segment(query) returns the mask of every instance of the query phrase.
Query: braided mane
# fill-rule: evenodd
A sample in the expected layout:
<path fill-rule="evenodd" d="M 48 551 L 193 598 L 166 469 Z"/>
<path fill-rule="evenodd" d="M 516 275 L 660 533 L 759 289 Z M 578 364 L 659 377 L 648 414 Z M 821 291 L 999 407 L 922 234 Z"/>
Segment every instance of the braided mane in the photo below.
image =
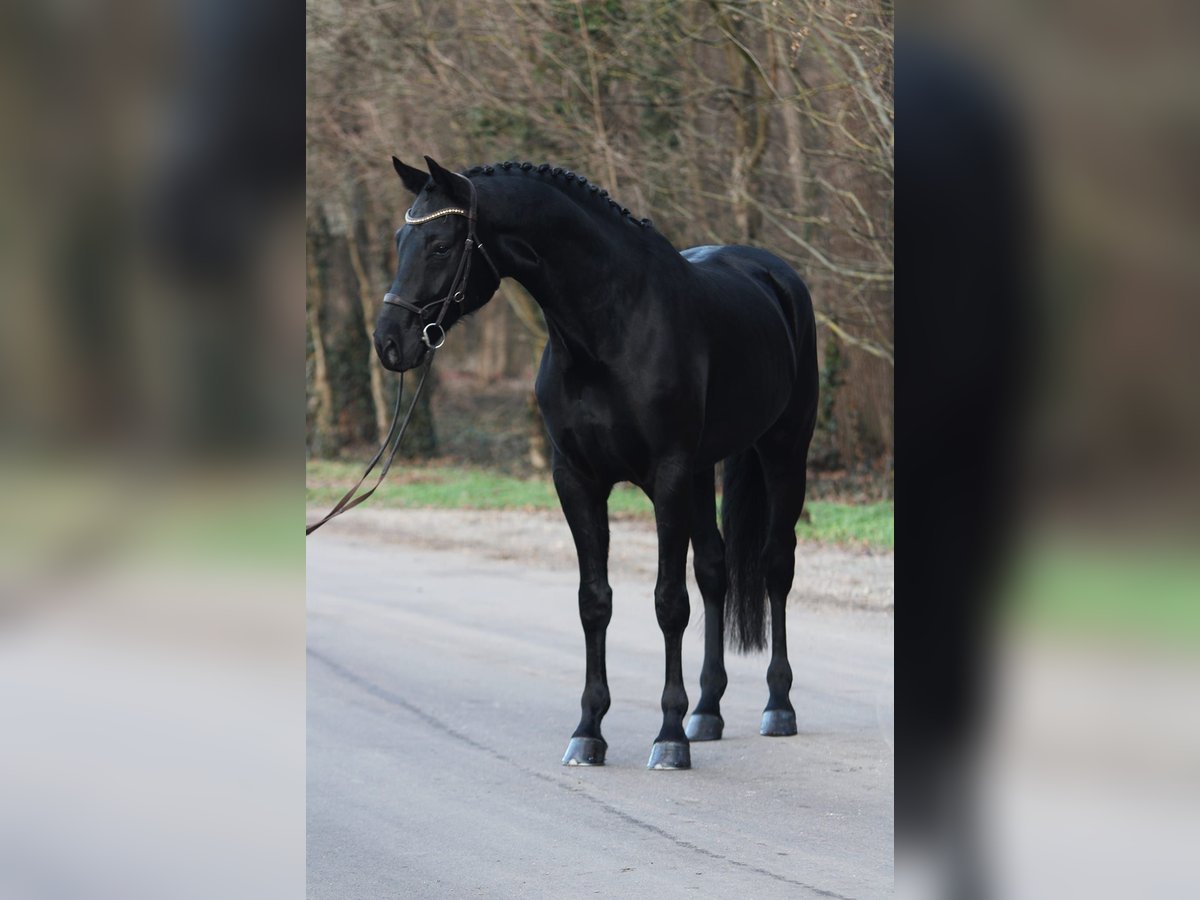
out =
<path fill-rule="evenodd" d="M 586 178 L 571 171 L 545 163 L 538 165 L 528 162 L 510 160 L 491 165 L 476 165 L 462 173 L 468 177 L 480 175 L 489 176 L 496 174 L 497 170 L 509 173 L 519 172 L 528 175 L 536 175 L 553 182 L 564 188 L 574 187 L 580 196 L 601 204 L 610 211 L 614 211 L 630 222 L 646 229 L 654 229 L 650 218 L 636 218 L 628 209 L 623 207 L 609 196 L 608 192 Z"/>

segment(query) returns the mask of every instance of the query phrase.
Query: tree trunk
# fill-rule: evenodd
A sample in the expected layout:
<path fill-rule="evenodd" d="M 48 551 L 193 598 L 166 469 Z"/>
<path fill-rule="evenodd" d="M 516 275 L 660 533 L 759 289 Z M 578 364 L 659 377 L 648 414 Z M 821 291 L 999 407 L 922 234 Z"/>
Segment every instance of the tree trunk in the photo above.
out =
<path fill-rule="evenodd" d="M 772 72 L 776 91 L 780 99 L 779 108 L 783 128 L 786 152 L 786 166 L 792 190 L 791 204 L 793 209 L 800 210 L 805 209 L 806 181 L 804 143 L 799 105 L 798 85 L 791 72 L 791 49 L 789 45 L 789 35 L 773 23 L 773 14 L 769 5 L 764 4 L 762 11 L 769 30 L 769 38 L 773 43 L 773 63 Z"/>
<path fill-rule="evenodd" d="M 533 367 L 537 371 L 548 337 L 541 311 L 531 296 L 518 283 L 506 281 L 501 284 L 501 291 L 510 307 L 530 336 Z M 530 391 L 528 395 L 529 421 L 529 432 L 528 451 L 530 464 L 534 470 L 544 471 L 549 467 L 550 449 L 544 422 L 534 392 Z"/>
<path fill-rule="evenodd" d="M 391 420 L 388 397 L 383 378 L 383 368 L 374 351 L 373 336 L 375 309 L 373 298 L 375 285 L 365 269 L 358 244 L 358 223 L 353 223 L 347 243 L 351 264 L 355 274 L 365 330 L 368 343 L 367 362 L 377 435 L 375 440 L 381 440 L 386 436 Z"/>
<path fill-rule="evenodd" d="M 735 143 L 729 181 L 729 191 L 733 215 L 741 242 L 752 243 L 761 231 L 761 216 L 750 202 L 756 191 L 758 172 L 766 145 L 767 123 L 767 106 L 759 96 L 759 73 L 745 52 L 742 25 L 718 9 L 717 20 L 726 37 L 725 54 L 733 100 Z"/>
<path fill-rule="evenodd" d="M 508 317 L 509 313 L 505 305 L 498 304 L 488 304 L 479 314 L 481 327 L 480 344 L 477 352 L 478 364 L 478 373 L 481 378 L 490 381 L 503 376 L 507 368 Z"/>
<path fill-rule="evenodd" d="M 326 355 L 325 344 L 320 318 L 324 302 L 324 294 L 320 268 L 317 261 L 315 244 L 310 236 L 306 243 L 307 288 L 308 302 L 307 317 L 312 339 L 314 364 L 313 379 L 313 390 L 317 401 L 315 415 L 313 451 L 320 455 L 333 432 L 333 398 Z"/>
<path fill-rule="evenodd" d="M 432 406 L 432 400 L 437 384 L 437 373 L 436 368 L 430 373 L 415 409 L 397 456 L 408 459 L 426 459 L 436 456 L 438 452 L 438 442 Z M 405 374 L 402 402 L 402 411 L 407 412 L 424 367 Z"/>

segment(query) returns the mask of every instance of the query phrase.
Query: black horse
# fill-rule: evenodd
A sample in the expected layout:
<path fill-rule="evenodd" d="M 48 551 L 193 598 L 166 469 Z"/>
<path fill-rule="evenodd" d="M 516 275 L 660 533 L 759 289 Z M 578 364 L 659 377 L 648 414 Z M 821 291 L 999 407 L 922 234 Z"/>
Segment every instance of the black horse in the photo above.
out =
<path fill-rule="evenodd" d="M 603 765 L 606 748 L 600 724 L 611 703 L 605 668 L 605 634 L 611 615 L 607 498 L 616 482 L 637 484 L 653 502 L 660 550 L 654 607 L 665 640 L 666 672 L 662 701 L 663 723 L 650 754 L 650 768 L 690 768 L 689 740 L 719 740 L 724 728 L 719 706 L 727 681 L 722 652 L 727 628 L 731 646 L 746 652 L 766 647 L 766 605 L 770 603 L 771 659 L 767 672 L 769 696 L 760 731 L 767 736 L 796 734 L 796 716 L 788 695 L 792 680 L 786 645 L 785 602 L 794 577 L 795 528 L 805 497 L 807 452 L 815 423 L 818 387 L 814 317 L 808 289 L 792 268 L 767 251 L 741 246 L 703 246 L 679 252 L 645 219 L 635 219 L 585 178 L 559 168 L 507 162 L 454 174 L 427 157 L 428 173 L 392 159 L 405 188 L 418 196 L 397 235 L 398 270 L 376 323 L 375 347 L 385 367 L 400 372 L 420 366 L 457 320 L 488 302 L 503 275 L 524 285 L 544 311 L 549 337 L 536 382 L 536 395 L 553 446 L 553 480 L 576 545 L 580 570 L 579 604 L 587 655 L 581 719 L 562 762 L 572 765 Z M 705 608 L 705 651 L 699 700 L 685 730 L 686 700 L 680 646 L 690 613 L 685 577 L 688 540 Z M 725 460 L 722 530 L 716 524 L 714 466 Z"/>

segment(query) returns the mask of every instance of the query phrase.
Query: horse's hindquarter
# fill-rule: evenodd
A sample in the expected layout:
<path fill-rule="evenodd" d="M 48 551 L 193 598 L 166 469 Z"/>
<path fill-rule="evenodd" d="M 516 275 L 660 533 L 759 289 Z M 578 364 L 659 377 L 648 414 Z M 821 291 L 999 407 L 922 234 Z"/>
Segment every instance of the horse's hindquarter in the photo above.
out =
<path fill-rule="evenodd" d="M 797 373 L 801 343 L 797 332 L 798 306 L 807 301 L 800 278 L 779 259 L 761 250 L 742 247 L 701 248 L 684 251 L 684 256 L 693 266 L 693 295 L 687 300 L 698 327 L 690 329 L 707 364 L 704 427 L 698 454 L 702 463 L 714 462 L 750 445 L 778 419 L 790 401 Z"/>

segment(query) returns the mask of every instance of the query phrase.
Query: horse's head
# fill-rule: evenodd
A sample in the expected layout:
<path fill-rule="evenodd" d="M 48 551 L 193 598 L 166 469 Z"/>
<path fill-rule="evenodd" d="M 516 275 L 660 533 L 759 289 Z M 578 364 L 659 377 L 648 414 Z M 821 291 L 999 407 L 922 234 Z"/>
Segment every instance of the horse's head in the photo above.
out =
<path fill-rule="evenodd" d="M 498 285 L 499 275 L 488 253 L 482 248 L 476 228 L 475 188 L 467 178 L 446 170 L 427 156 L 428 174 L 393 157 L 393 164 L 404 186 L 417 197 L 405 216 L 405 225 L 396 234 L 398 263 L 395 278 L 380 310 L 375 329 L 375 347 L 383 366 L 394 371 L 405 371 L 421 364 L 432 348 L 439 347 L 456 321 L 487 303 Z"/>

